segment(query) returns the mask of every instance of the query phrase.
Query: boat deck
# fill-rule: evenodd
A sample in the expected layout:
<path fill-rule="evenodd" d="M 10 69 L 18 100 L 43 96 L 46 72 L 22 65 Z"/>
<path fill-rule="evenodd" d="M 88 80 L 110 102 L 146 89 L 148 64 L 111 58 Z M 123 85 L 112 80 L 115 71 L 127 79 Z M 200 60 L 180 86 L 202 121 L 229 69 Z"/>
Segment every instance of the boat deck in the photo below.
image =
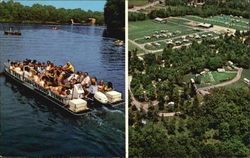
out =
<path fill-rule="evenodd" d="M 9 69 L 9 67 L 5 65 L 4 72 L 6 75 L 6 76 L 15 81 L 19 84 L 31 90 L 37 94 L 48 100 L 62 109 L 67 112 L 75 116 L 84 116 L 88 113 L 94 110 L 93 105 L 92 107 L 93 103 L 95 106 L 106 106 L 112 108 L 119 106 L 126 103 L 122 100 L 120 101 L 115 103 L 111 103 L 105 104 L 105 105 L 95 101 L 94 99 L 88 98 L 84 99 L 87 101 L 88 105 L 87 105 L 89 109 L 87 110 L 82 111 L 78 112 L 74 112 L 70 110 L 69 109 L 67 103 L 71 100 L 66 98 L 65 98 L 49 90 L 42 87 L 31 80 L 21 75 L 14 71 Z"/>

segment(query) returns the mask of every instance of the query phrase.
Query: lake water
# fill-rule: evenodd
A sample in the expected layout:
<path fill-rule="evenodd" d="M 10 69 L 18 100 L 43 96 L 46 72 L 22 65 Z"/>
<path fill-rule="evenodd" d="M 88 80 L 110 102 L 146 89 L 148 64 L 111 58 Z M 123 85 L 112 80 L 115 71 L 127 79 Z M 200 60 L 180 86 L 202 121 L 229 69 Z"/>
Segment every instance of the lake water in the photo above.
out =
<path fill-rule="evenodd" d="M 1 74 L 0 77 L 0 115 L 1 122 L 0 149 L 0 155 L 5 156 L 67 156 L 124 156 L 125 152 L 125 132 L 124 105 L 112 109 L 104 107 L 99 108 L 97 112 L 79 119 L 73 118 L 66 114 L 60 109 L 26 89 L 10 81 Z M 106 81 L 111 81 L 116 90 L 122 92 L 124 98 L 125 72 L 125 62 L 124 48 L 114 46 L 114 39 L 102 37 L 105 27 L 89 26 L 79 26 L 61 25 L 59 30 L 52 30 L 50 25 L 19 25 L 23 36 L 10 36 L 4 35 L 2 30 L 0 30 L 0 72 L 3 72 L 3 62 L 9 60 L 22 60 L 28 58 L 46 62 L 48 59 L 58 65 L 63 65 L 70 60 L 77 70 L 89 72 L 90 76 L 95 76 L 99 79 L 103 79 Z M 0 24 L 4 28 L 14 25 L 6 24 Z"/>

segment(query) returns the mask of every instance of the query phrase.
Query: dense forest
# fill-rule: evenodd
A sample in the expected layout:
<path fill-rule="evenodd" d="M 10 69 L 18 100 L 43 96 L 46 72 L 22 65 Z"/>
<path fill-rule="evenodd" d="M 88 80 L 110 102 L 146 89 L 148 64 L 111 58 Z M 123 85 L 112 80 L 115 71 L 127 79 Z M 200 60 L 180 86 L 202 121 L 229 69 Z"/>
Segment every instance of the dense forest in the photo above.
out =
<path fill-rule="evenodd" d="M 249 18 L 249 2 L 245 0 L 239 1 L 232 0 L 228 1 L 225 3 L 217 0 L 207 1 L 206 2 L 203 6 L 198 6 L 196 7 L 187 5 L 188 0 L 166 0 L 166 7 L 164 8 L 152 10 L 149 14 L 139 13 L 129 13 L 129 21 L 137 21 L 144 20 L 147 18 L 153 19 L 157 17 L 166 18 L 166 17 L 175 16 L 195 15 L 206 18 L 206 17 L 218 15 L 222 14 L 229 15 L 241 16 L 245 18 Z"/>
<path fill-rule="evenodd" d="M 250 58 L 249 53 L 250 48 L 249 43 L 249 37 L 243 44 L 240 38 L 240 33 L 236 36 L 222 36 L 218 39 L 209 39 L 205 40 L 200 44 L 194 42 L 191 47 L 187 48 L 175 49 L 167 48 L 163 51 L 162 55 L 148 54 L 143 57 L 144 61 L 141 61 L 137 56 L 130 53 L 129 64 L 129 72 L 133 77 L 131 84 L 131 89 L 134 95 L 134 97 L 140 101 L 159 99 L 160 101 L 165 95 L 169 95 L 169 100 L 179 103 L 188 96 L 179 97 L 178 92 L 180 89 L 180 87 L 186 90 L 183 94 L 190 93 L 187 88 L 191 86 L 187 84 L 183 84 L 185 81 L 185 75 L 190 74 L 198 74 L 206 68 L 211 70 L 215 70 L 220 67 L 227 65 L 227 61 L 233 61 L 236 66 L 248 69 L 249 65 Z M 156 86 L 153 85 L 152 81 L 156 81 Z M 142 93 L 146 90 L 146 94 Z M 159 87 L 156 90 L 155 86 Z M 161 80 L 161 82 L 157 81 Z"/>
<path fill-rule="evenodd" d="M 9 1 L 5 2 L 4 0 L 0 5 L 0 22 L 8 22 L 29 23 L 57 23 L 64 24 L 71 23 L 70 19 L 74 19 L 74 22 L 78 23 L 87 22 L 89 17 L 90 18 L 94 18 L 96 19 L 96 23 L 100 25 L 104 25 L 104 19 L 103 12 L 91 11 L 86 11 L 79 9 L 67 9 L 61 8 L 57 9 L 53 6 L 47 5 L 34 4 L 33 6 L 29 7 L 30 6 L 25 6 L 17 2 Z"/>
<path fill-rule="evenodd" d="M 107 2 L 104 9 L 104 14 L 105 22 L 107 26 L 107 32 L 104 33 L 108 35 L 108 36 L 115 37 L 119 38 L 124 40 L 125 38 L 125 0 L 107 0 Z"/>
<path fill-rule="evenodd" d="M 204 98 L 203 102 L 195 101 L 183 104 L 183 115 L 174 117 L 165 117 L 165 118 L 157 116 L 154 108 L 149 109 L 148 113 L 133 111 L 134 107 L 130 108 L 130 115 L 129 120 L 130 124 L 136 121 L 137 125 L 129 128 L 129 153 L 130 157 L 195 157 L 246 157 L 250 155 L 250 113 L 249 98 L 250 90 L 248 86 L 244 88 L 236 89 L 215 89 L 212 94 Z M 146 120 L 146 124 L 141 123 L 141 120 Z"/>
<path fill-rule="evenodd" d="M 124 28 L 125 26 L 125 0 L 107 0 L 107 2 L 105 6 L 104 12 L 105 22 L 107 25 L 108 29 L 111 28 Z"/>

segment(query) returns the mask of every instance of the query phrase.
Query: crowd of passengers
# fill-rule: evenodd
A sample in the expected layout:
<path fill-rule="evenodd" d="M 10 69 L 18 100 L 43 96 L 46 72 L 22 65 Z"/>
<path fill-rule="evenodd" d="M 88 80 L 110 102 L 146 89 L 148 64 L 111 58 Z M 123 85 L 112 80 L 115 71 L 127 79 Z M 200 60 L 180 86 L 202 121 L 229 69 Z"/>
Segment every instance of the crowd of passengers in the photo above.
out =
<path fill-rule="evenodd" d="M 48 60 L 47 63 L 42 62 L 38 62 L 35 60 L 31 60 L 27 59 L 22 62 L 10 62 L 10 69 L 23 76 L 31 80 L 37 84 L 63 97 L 71 98 L 73 89 L 75 84 L 81 84 L 85 92 L 85 97 L 91 97 L 98 91 L 103 92 L 110 91 L 113 89 L 111 81 L 105 85 L 104 79 L 97 82 L 97 78 L 95 77 L 90 78 L 88 72 L 83 73 L 80 71 L 74 72 L 74 67 L 69 61 L 63 66 L 57 66 Z"/>

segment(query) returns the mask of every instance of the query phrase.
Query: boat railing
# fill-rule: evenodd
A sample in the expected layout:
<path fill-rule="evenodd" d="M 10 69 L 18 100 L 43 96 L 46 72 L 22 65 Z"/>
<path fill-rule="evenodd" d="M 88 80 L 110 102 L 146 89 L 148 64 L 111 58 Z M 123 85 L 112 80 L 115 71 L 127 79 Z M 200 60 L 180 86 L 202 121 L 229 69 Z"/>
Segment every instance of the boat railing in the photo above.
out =
<path fill-rule="evenodd" d="M 24 77 L 25 76 L 18 73 L 13 70 L 10 69 L 7 65 L 6 63 L 5 65 L 5 70 L 12 75 L 22 81 L 25 82 L 39 90 L 55 99 L 60 102 L 65 103 L 63 104 L 67 104 L 69 100 L 68 98 L 65 98 L 57 94 L 50 90 L 45 88 L 42 86 L 41 86 L 32 80 L 28 78 Z"/>
<path fill-rule="evenodd" d="M 45 93 L 51 97 L 55 99 L 60 102 L 64 103 L 65 105 L 68 101 L 68 98 L 65 98 L 57 94 L 50 90 L 43 87 L 36 83 L 32 80 L 24 77 L 24 81 L 30 84 L 37 89 Z"/>

